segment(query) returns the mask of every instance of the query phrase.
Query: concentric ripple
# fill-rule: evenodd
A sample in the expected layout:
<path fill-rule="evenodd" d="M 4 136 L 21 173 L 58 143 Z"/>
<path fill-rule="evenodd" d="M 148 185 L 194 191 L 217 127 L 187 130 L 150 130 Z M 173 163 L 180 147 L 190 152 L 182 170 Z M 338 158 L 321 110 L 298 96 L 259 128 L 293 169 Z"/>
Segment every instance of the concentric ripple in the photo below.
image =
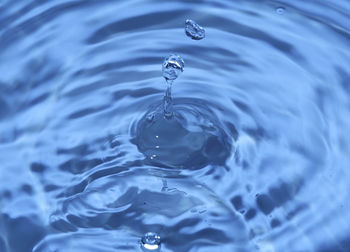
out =
<path fill-rule="evenodd" d="M 233 250 L 249 251 L 247 244 L 248 234 L 244 229 L 241 219 L 232 212 L 228 206 L 218 198 L 207 188 L 190 179 L 168 178 L 159 177 L 155 174 L 148 174 L 144 172 L 130 172 L 117 175 L 107 176 L 92 182 L 80 193 L 64 199 L 58 206 L 57 210 L 50 217 L 51 225 L 62 232 L 68 232 L 76 228 L 87 230 L 91 228 L 97 229 L 115 230 L 136 238 L 148 232 L 157 232 L 162 238 L 162 247 L 172 251 L 178 249 L 182 251 L 189 251 L 197 249 L 199 245 L 201 249 L 216 249 L 220 247 Z M 125 239 L 116 237 L 114 242 L 122 247 Z M 65 251 L 64 247 L 57 251 Z M 226 225 L 227 221 L 231 225 Z M 181 243 L 185 240 L 189 242 Z"/>
<path fill-rule="evenodd" d="M 165 117 L 161 107 L 155 107 L 143 116 L 139 122 L 134 126 L 132 134 L 136 136 L 132 141 L 137 145 L 139 150 L 146 155 L 148 163 L 163 167 L 174 167 L 190 169 L 200 168 L 209 164 L 224 165 L 226 160 L 230 155 L 232 146 L 234 143 L 228 136 L 223 129 L 222 125 L 218 124 L 219 120 L 211 112 L 204 101 L 189 99 L 178 99 L 173 107 L 174 115 L 170 118 Z"/>
<path fill-rule="evenodd" d="M 0 0 L 0 252 L 51 252 L 142 251 L 140 244 L 144 235 L 150 232 L 160 235 L 162 252 L 226 251 L 295 252 L 350 252 L 349 202 L 350 192 L 350 137 L 347 131 L 350 127 L 350 73 L 350 3 L 344 0 L 330 1 L 272 1 L 140 1 L 71 1 L 14 1 Z M 158 114 L 164 94 L 165 84 L 160 68 L 163 58 L 172 54 L 180 55 L 186 61 L 186 69 L 176 80 L 172 91 L 174 118 L 168 122 Z M 199 41 L 188 38 L 184 32 L 186 19 L 196 20 L 205 30 L 205 38 Z"/>

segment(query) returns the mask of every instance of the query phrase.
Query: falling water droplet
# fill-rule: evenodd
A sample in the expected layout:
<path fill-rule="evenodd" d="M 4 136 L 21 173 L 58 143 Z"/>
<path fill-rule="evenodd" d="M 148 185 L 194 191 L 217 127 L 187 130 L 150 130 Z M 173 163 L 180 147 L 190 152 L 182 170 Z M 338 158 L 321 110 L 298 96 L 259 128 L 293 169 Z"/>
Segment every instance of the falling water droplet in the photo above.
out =
<path fill-rule="evenodd" d="M 283 7 L 280 7 L 276 8 L 276 13 L 280 15 L 283 15 L 285 12 L 285 8 Z"/>
<path fill-rule="evenodd" d="M 184 63 L 183 59 L 180 56 L 173 54 L 165 58 L 165 59 L 162 66 L 162 73 L 164 78 L 168 81 L 168 80 L 172 81 L 176 79 L 179 75 L 180 73 L 184 71 Z"/>
<path fill-rule="evenodd" d="M 148 232 L 142 237 L 141 242 L 141 247 L 143 250 L 144 251 L 159 251 L 160 247 L 160 236 L 156 233 L 152 232 Z"/>
<path fill-rule="evenodd" d="M 187 19 L 185 23 L 185 32 L 187 36 L 195 40 L 200 40 L 204 38 L 205 36 L 205 32 L 204 28 L 199 25 L 194 21 L 189 19 Z"/>

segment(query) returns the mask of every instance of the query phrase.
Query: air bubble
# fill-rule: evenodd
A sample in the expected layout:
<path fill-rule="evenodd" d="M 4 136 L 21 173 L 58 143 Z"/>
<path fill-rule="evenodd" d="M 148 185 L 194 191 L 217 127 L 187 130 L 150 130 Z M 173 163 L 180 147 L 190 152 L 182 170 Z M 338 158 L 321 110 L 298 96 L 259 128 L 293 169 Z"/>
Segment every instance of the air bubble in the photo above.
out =
<path fill-rule="evenodd" d="M 200 40 L 204 38 L 205 36 L 205 32 L 204 28 L 199 25 L 194 21 L 189 19 L 187 19 L 185 23 L 185 32 L 187 36 L 195 40 Z"/>
<path fill-rule="evenodd" d="M 180 56 L 173 54 L 165 58 L 165 59 L 162 66 L 162 73 L 164 78 L 168 81 L 168 80 L 172 81 L 176 79 L 184 70 L 184 61 Z"/>
<path fill-rule="evenodd" d="M 146 252 L 151 251 L 160 251 L 160 236 L 156 233 L 152 232 L 148 232 L 142 237 L 141 242 L 141 246 L 142 250 Z"/>

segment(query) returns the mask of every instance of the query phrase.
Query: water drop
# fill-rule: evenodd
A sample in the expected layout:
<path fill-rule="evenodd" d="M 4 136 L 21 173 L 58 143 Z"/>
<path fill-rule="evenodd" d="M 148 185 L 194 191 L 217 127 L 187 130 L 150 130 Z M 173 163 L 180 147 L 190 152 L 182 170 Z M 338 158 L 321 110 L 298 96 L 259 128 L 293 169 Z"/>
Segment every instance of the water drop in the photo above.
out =
<path fill-rule="evenodd" d="M 283 15 L 285 12 L 285 8 L 283 7 L 279 7 L 276 9 L 276 13 L 280 15 Z"/>
<path fill-rule="evenodd" d="M 152 232 L 148 232 L 142 237 L 141 242 L 141 247 L 143 250 L 144 251 L 159 251 L 160 247 L 160 236 L 156 233 Z"/>
<path fill-rule="evenodd" d="M 176 79 L 180 74 L 180 73 L 184 71 L 184 63 L 183 59 L 180 56 L 173 54 L 165 58 L 165 59 L 162 66 L 162 73 L 164 78 L 168 81 L 168 80 L 172 81 Z"/>
<path fill-rule="evenodd" d="M 154 113 L 151 113 L 146 116 L 147 121 L 152 122 L 154 118 Z"/>
<path fill-rule="evenodd" d="M 194 21 L 189 19 L 187 19 L 185 23 L 185 32 L 187 36 L 195 40 L 200 40 L 204 38 L 205 36 L 205 32 L 204 28 L 199 25 Z"/>

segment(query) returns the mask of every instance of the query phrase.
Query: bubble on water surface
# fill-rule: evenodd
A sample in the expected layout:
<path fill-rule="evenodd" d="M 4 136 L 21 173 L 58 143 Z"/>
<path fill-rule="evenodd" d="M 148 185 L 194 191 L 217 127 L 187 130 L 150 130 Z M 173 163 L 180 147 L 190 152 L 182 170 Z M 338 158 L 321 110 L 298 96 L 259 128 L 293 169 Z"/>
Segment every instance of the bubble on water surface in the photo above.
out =
<path fill-rule="evenodd" d="M 276 13 L 280 15 L 284 14 L 285 12 L 285 8 L 283 7 L 280 7 L 276 8 Z"/>
<path fill-rule="evenodd" d="M 141 247 L 143 250 L 144 251 L 159 251 L 160 247 L 160 236 L 156 233 L 152 232 L 148 232 L 142 237 L 141 242 Z"/>
<path fill-rule="evenodd" d="M 163 77 L 167 80 L 171 80 L 172 81 L 176 79 L 184 70 L 184 60 L 178 55 L 173 54 L 169 56 L 163 61 L 162 69 L 162 73 Z"/>
<path fill-rule="evenodd" d="M 189 19 L 187 19 L 185 23 L 185 32 L 187 36 L 195 40 L 200 40 L 204 38 L 205 36 L 205 32 L 204 28 L 199 25 L 194 21 Z"/>

